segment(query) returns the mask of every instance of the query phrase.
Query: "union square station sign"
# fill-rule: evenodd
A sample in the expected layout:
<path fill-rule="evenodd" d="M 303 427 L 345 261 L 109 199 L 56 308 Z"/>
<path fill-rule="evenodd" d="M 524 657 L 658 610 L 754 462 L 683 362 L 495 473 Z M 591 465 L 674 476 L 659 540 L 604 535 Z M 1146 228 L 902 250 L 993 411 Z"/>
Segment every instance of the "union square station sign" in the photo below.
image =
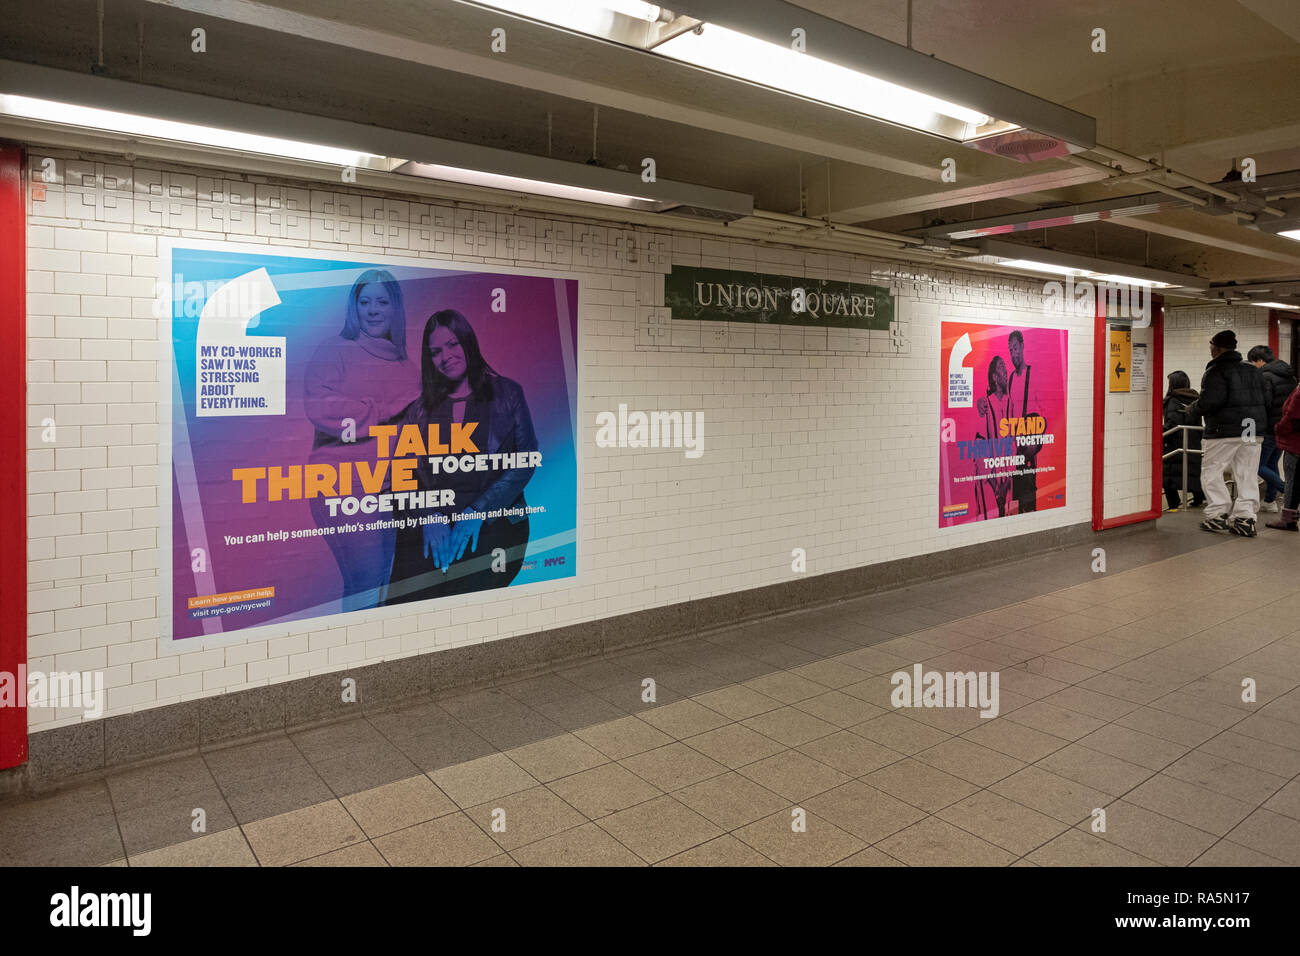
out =
<path fill-rule="evenodd" d="M 877 330 L 888 330 L 895 314 L 895 299 L 887 288 L 867 284 L 749 272 L 675 265 L 665 279 L 665 301 L 674 320 L 699 320 Z"/>

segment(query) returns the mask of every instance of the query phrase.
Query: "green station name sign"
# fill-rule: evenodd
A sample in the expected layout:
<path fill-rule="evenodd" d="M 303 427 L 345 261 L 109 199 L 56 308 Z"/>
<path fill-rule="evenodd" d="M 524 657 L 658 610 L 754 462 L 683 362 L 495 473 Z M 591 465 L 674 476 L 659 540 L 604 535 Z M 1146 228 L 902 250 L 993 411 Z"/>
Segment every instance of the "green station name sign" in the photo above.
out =
<path fill-rule="evenodd" d="M 674 320 L 701 320 L 876 330 L 888 330 L 895 315 L 895 298 L 887 288 L 867 284 L 688 266 L 674 266 L 665 279 L 665 301 Z"/>

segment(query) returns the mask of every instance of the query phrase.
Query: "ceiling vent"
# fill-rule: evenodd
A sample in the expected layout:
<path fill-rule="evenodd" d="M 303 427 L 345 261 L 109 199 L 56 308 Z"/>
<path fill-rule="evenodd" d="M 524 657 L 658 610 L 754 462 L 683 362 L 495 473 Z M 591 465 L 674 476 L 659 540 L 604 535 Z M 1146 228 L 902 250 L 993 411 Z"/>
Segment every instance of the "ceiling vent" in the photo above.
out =
<path fill-rule="evenodd" d="M 1076 146 L 1062 139 L 1027 129 L 1017 129 L 981 138 L 965 144 L 982 151 L 1025 163 L 1063 157 L 1071 153 L 1084 151 L 1084 147 Z"/>

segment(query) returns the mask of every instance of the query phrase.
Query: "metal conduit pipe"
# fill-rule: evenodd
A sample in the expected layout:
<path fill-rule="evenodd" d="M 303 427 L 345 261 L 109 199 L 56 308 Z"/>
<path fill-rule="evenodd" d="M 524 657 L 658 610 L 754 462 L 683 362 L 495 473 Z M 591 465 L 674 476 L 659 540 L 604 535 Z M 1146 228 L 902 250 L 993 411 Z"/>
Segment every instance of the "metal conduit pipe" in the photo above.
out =
<path fill-rule="evenodd" d="M 879 240 L 872 237 L 857 236 L 846 234 L 827 226 L 802 230 L 795 227 L 786 227 L 776 226 L 776 234 L 788 237 L 803 236 L 819 236 L 840 241 L 846 241 L 853 240 L 877 248 L 886 248 L 894 250 L 900 250 L 910 248 L 902 244 L 886 240 Z"/>
<path fill-rule="evenodd" d="M 768 220 L 806 228 L 828 228 L 837 232 L 881 239 L 904 245 L 922 245 L 924 240 L 911 236 L 833 223 L 829 221 L 766 210 L 755 209 L 751 218 Z"/>
<path fill-rule="evenodd" d="M 771 228 L 756 224 L 745 225 L 734 222 L 726 225 L 724 234 L 736 238 L 831 251 L 839 251 L 876 256 L 889 255 L 900 255 L 904 247 L 895 244 L 872 240 L 866 237 L 840 236 L 825 234 L 814 236 L 804 233 L 792 233 L 779 227 Z M 939 256 L 909 250 L 908 257 L 917 259 L 938 260 Z"/>
<path fill-rule="evenodd" d="M 1126 162 L 1141 164 L 1141 171 L 1150 172 L 1157 170 L 1186 185 L 1194 187 L 1228 200 L 1238 201 L 1242 198 L 1236 194 L 1151 162 L 1099 144 L 1091 148 L 1091 151 L 1122 163 Z"/>
<path fill-rule="evenodd" d="M 1239 194 L 1223 189 L 1177 171 L 1098 144 L 1091 151 L 1123 163 L 1127 162 L 1140 163 L 1144 168 L 1138 172 L 1158 172 L 1183 185 L 1192 187 L 1233 202 L 1241 202 L 1244 197 Z M 1275 216 L 1284 216 L 1285 212 L 1264 204 L 1263 210 Z"/>
<path fill-rule="evenodd" d="M 807 239 L 816 235 L 829 238 L 854 239 L 878 249 L 906 250 L 908 254 L 934 261 L 948 261 L 952 258 L 967 255 L 979 255 L 979 247 L 954 243 L 945 244 L 941 250 L 931 246 L 926 250 L 926 240 L 915 237 L 899 237 L 909 239 L 912 244 L 906 245 L 893 239 L 893 234 L 816 220 L 817 226 L 810 226 L 801 218 L 797 223 L 774 219 L 769 220 L 765 217 L 762 221 L 771 223 L 770 228 L 778 230 L 775 234 L 785 241 L 792 241 L 798 238 Z M 737 221 L 730 224 L 734 227 L 737 223 L 748 228 L 758 228 L 758 222 Z M 891 238 L 881 239 L 877 236 L 887 236 Z"/>
<path fill-rule="evenodd" d="M 742 228 L 761 229 L 766 233 L 780 235 L 789 241 L 801 238 L 806 239 L 819 236 L 828 237 L 840 232 L 824 223 L 817 226 L 798 226 L 793 224 L 777 223 L 763 220 L 748 223 L 742 222 L 732 223 L 737 224 Z M 870 236 L 851 236 L 863 242 L 879 248 L 902 249 L 907 247 L 902 243 Z M 841 238 L 849 238 L 852 234 L 841 234 Z"/>
<path fill-rule="evenodd" d="M 771 228 L 752 222 L 733 221 L 724 225 L 710 224 L 699 230 L 758 242 L 762 244 L 797 245 L 827 251 L 864 255 L 905 263 L 916 263 L 948 267 L 962 270 L 986 272 L 998 272 L 997 264 L 968 263 L 952 255 L 946 250 L 942 252 L 910 248 L 903 249 L 892 243 L 887 243 L 867 237 L 848 235 L 827 235 L 818 237 L 815 242 L 796 243 L 791 241 L 801 235 L 807 240 L 809 230 L 791 234 L 777 225 Z M 967 252 L 978 253 L 978 249 L 952 246 L 952 252 Z"/>
<path fill-rule="evenodd" d="M 1200 207 L 1209 207 L 1209 201 L 1203 198 L 1186 193 L 1173 187 L 1149 180 L 1138 178 L 1131 181 L 1139 185 L 1180 198 Z M 1072 163 L 1103 171 L 1110 175 L 1117 174 L 1115 168 L 1077 155 L 1065 157 Z M 1234 202 L 1241 197 L 1233 196 Z"/>

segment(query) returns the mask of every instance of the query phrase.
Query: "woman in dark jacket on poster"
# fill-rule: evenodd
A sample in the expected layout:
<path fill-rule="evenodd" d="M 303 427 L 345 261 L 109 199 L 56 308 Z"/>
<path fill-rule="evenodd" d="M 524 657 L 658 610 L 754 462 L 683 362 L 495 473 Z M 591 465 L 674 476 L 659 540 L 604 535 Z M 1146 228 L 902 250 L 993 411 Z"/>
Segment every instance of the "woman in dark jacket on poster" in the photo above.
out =
<path fill-rule="evenodd" d="M 1182 425 L 1200 425 L 1200 417 L 1187 414 L 1186 410 L 1198 397 L 1198 392 L 1190 387 L 1190 377 L 1182 370 L 1171 372 L 1168 376 L 1169 388 L 1164 400 L 1163 431 Z M 1189 508 L 1201 508 L 1205 502 L 1200 480 L 1201 462 L 1201 432 L 1195 429 L 1187 432 L 1188 461 L 1187 468 L 1187 486 L 1192 498 Z M 1183 473 L 1182 454 L 1176 454 L 1163 459 L 1163 485 L 1169 511 L 1177 511 L 1182 507 L 1181 494 Z M 1183 448 L 1183 431 L 1177 431 L 1164 436 L 1163 451 L 1165 455 Z"/>
<path fill-rule="evenodd" d="M 530 533 L 523 490 L 534 472 L 532 467 L 475 471 L 433 471 L 427 456 L 419 457 L 415 473 L 418 490 L 454 490 L 456 506 L 408 512 L 407 516 L 438 516 L 448 519 L 399 530 L 387 603 L 394 604 L 508 586 L 522 567 Z M 478 423 L 470 436 L 481 454 L 512 454 L 538 451 L 538 443 L 522 388 L 516 382 L 497 373 L 482 356 L 477 337 L 465 316 L 452 309 L 432 314 L 424 329 L 421 356 L 421 395 L 409 405 L 399 425 L 417 424 L 425 435 L 430 425 L 437 425 L 440 436 L 450 436 L 452 423 Z M 503 509 L 511 512 L 495 518 L 471 517 Z M 498 548 L 504 552 L 504 562 L 494 553 Z"/>

